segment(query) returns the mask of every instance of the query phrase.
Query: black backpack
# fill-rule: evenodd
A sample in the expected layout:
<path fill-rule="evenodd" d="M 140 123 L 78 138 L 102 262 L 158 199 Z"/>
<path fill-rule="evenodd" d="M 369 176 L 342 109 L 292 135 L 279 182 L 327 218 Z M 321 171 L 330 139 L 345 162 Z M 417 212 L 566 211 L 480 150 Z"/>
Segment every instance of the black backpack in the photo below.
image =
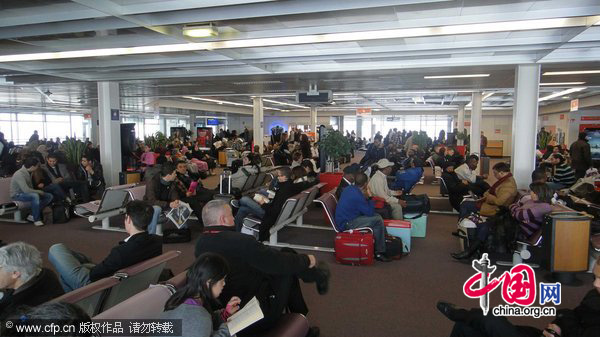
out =
<path fill-rule="evenodd" d="M 418 218 L 424 214 L 428 214 L 431 209 L 430 200 L 428 196 L 424 194 L 422 195 L 415 195 L 409 194 L 400 196 L 400 199 L 406 201 L 407 205 L 403 209 L 403 213 L 415 213 L 419 215 L 410 219 Z M 409 219 L 408 217 L 404 219 Z"/>
<path fill-rule="evenodd" d="M 390 258 L 395 259 L 401 259 L 403 255 L 403 244 L 402 240 L 398 237 L 391 236 L 387 236 L 385 240 L 386 242 L 386 250 L 385 255 Z"/>
<path fill-rule="evenodd" d="M 65 203 L 61 202 L 53 204 L 52 207 L 52 222 L 55 224 L 64 223 L 68 222 L 71 218 L 71 211 L 70 206 Z"/>
<path fill-rule="evenodd" d="M 519 222 L 513 218 L 508 208 L 504 207 L 500 207 L 500 210 L 495 215 L 488 219 L 490 222 L 490 234 L 486 240 L 485 249 L 488 253 L 494 253 L 503 254 L 512 250 L 513 244 L 516 240 L 519 229 Z"/>

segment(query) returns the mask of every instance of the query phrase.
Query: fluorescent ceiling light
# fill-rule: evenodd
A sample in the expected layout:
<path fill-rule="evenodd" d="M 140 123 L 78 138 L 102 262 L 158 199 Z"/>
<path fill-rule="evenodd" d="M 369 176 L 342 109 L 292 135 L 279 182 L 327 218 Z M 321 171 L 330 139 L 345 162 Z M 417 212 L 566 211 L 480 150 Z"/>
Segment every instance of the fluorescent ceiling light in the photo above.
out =
<path fill-rule="evenodd" d="M 205 101 L 214 103 L 219 104 L 228 104 L 237 106 L 241 106 L 253 108 L 254 106 L 250 104 L 239 103 L 235 102 L 219 100 L 206 98 L 197 97 L 189 96 L 183 96 L 183 98 L 195 100 Z M 269 107 L 264 107 L 265 110 L 274 110 L 281 111 L 281 109 Z"/>
<path fill-rule="evenodd" d="M 424 76 L 424 79 L 437 79 L 456 78 L 469 78 L 484 77 L 488 77 L 491 75 L 489 74 L 466 74 L 462 75 L 446 75 L 428 76 Z"/>
<path fill-rule="evenodd" d="M 566 71 L 546 72 L 542 74 L 546 76 L 559 75 L 566 75 L 585 74 L 595 74 L 600 73 L 600 70 L 583 70 L 579 71 Z"/>
<path fill-rule="evenodd" d="M 547 86 L 562 85 L 566 86 L 577 85 L 581 85 L 587 83 L 582 81 L 583 82 L 555 82 L 541 83 L 538 85 L 543 86 Z"/>
<path fill-rule="evenodd" d="M 579 17 L 513 21 L 486 23 L 396 29 L 363 31 L 343 33 L 337 33 L 246 39 L 164 45 L 156 45 L 136 47 L 93 49 L 87 50 L 8 55 L 0 56 L 0 62 L 11 62 L 41 60 L 125 55 L 156 53 L 181 52 L 189 51 L 246 48 L 309 44 L 343 42 L 349 42 L 365 40 L 402 38 L 484 33 L 521 31 L 572 27 L 579 27 L 588 26 L 596 23 L 600 20 L 600 16 L 583 16 Z"/>
<path fill-rule="evenodd" d="M 218 36 L 218 29 L 211 24 L 207 25 L 187 25 L 183 27 L 183 35 L 195 38 L 208 37 L 213 37 Z"/>
<path fill-rule="evenodd" d="M 301 105 L 294 104 L 282 102 L 277 101 L 268 99 L 263 99 L 264 102 L 268 102 L 270 103 L 283 105 L 295 107 L 300 108 L 306 109 L 309 108 Z"/>
<path fill-rule="evenodd" d="M 567 95 L 571 93 L 581 91 L 586 89 L 588 87 L 574 87 L 576 88 L 572 88 L 558 92 L 555 93 L 547 96 L 542 97 L 538 99 L 539 102 L 551 99 L 557 97 Z"/>
<path fill-rule="evenodd" d="M 235 85 L 246 85 L 263 84 L 273 84 L 284 83 L 278 80 L 266 80 L 264 81 L 255 81 L 237 82 L 231 82 Z"/>

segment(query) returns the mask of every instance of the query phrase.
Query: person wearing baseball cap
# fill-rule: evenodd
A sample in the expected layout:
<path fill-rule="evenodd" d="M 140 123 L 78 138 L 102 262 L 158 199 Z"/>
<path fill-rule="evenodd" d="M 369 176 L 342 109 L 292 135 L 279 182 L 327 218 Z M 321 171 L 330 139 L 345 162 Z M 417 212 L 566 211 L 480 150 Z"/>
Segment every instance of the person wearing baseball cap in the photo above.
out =
<path fill-rule="evenodd" d="M 382 158 L 375 165 L 377 166 L 378 170 L 372 177 L 369 182 L 368 187 L 372 195 L 382 198 L 392 207 L 392 218 L 399 220 L 403 219 L 402 207 L 406 207 L 406 202 L 396 197 L 402 194 L 402 190 L 396 192 L 389 189 L 387 180 L 387 176 L 391 174 L 394 163 L 390 162 L 388 159 Z"/>

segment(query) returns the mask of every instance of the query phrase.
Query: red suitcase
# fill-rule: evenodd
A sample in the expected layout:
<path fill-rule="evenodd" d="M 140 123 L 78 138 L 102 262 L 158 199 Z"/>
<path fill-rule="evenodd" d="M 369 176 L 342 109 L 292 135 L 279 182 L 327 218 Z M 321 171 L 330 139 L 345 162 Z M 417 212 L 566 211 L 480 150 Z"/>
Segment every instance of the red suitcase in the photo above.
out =
<path fill-rule="evenodd" d="M 341 232 L 336 234 L 335 241 L 335 255 L 337 263 L 353 265 L 371 265 L 374 261 L 374 238 L 372 232 L 367 230 L 356 231 Z"/>

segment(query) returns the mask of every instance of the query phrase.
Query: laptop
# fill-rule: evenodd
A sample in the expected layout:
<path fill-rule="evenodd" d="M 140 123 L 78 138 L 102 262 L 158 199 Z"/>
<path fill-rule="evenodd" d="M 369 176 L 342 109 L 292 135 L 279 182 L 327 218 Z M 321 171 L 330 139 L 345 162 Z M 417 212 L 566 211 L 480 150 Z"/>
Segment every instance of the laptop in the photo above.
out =
<path fill-rule="evenodd" d="M 83 216 L 87 216 L 106 212 L 118 209 L 123 207 L 129 196 L 129 192 L 125 189 L 131 187 L 129 186 L 118 188 L 108 188 L 104 191 L 101 199 L 87 203 L 74 206 L 76 214 Z"/>

